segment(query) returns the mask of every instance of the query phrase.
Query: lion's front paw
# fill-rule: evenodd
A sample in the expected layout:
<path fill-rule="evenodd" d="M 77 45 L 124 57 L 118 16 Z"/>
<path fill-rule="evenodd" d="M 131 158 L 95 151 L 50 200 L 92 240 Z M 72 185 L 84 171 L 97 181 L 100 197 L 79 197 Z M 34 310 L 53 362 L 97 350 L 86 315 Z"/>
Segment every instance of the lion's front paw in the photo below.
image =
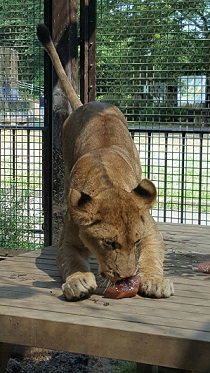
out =
<path fill-rule="evenodd" d="M 66 282 L 62 285 L 62 289 L 65 297 L 68 300 L 76 300 L 88 295 L 90 293 L 97 288 L 95 277 L 91 272 L 84 272 L 86 273 L 81 272 L 77 272 L 67 277 Z"/>
<path fill-rule="evenodd" d="M 163 298 L 167 298 L 174 294 L 174 287 L 172 281 L 168 279 L 162 278 L 164 277 L 156 279 L 151 278 L 141 279 L 140 291 L 138 292 L 149 297 Z"/>

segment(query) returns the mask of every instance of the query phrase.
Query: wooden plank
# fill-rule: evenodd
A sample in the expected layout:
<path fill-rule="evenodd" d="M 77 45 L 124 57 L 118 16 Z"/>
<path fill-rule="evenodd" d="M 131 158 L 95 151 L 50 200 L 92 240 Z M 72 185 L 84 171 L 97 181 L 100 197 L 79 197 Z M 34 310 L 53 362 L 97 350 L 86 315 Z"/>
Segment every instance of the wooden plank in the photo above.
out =
<path fill-rule="evenodd" d="M 102 314 L 100 309 L 107 308 L 107 305 L 109 311 L 121 314 L 125 313 L 130 315 L 134 315 L 140 317 L 142 314 L 149 315 L 170 317 L 172 319 L 178 319 L 185 320 L 183 319 L 198 321 L 201 323 L 208 321 L 210 310 L 209 306 L 201 306 L 200 303 L 196 306 L 192 306 L 191 304 L 181 304 L 178 298 L 176 302 L 171 302 L 171 299 L 165 300 L 144 299 L 137 296 L 131 300 L 127 299 L 119 300 L 107 300 L 100 296 L 92 295 L 90 299 L 82 302 L 82 308 L 89 307 L 93 307 Z M 61 290 L 56 285 L 43 288 L 36 289 L 36 293 L 33 287 L 29 287 L 25 288 L 16 286 L 5 286 L 5 289 L 0 289 L 1 298 L 0 299 L 0 304 L 10 306 L 13 302 L 9 299 L 15 299 L 15 306 L 20 307 L 24 304 L 23 300 L 28 301 L 29 303 L 29 307 L 33 307 L 34 302 L 41 307 L 45 307 L 42 303 L 46 304 L 46 309 L 48 309 L 48 304 L 51 304 L 52 310 L 56 311 L 56 307 L 58 307 L 59 312 L 70 312 L 70 310 L 80 313 L 81 309 L 81 305 L 80 302 L 72 303 L 68 303 L 61 294 Z M 20 306 L 18 300 L 20 298 Z"/>
<path fill-rule="evenodd" d="M 168 309 L 162 309 L 158 312 L 155 308 L 141 307 L 141 306 L 134 308 L 134 310 L 128 314 L 130 305 L 126 305 L 121 302 L 121 304 L 111 303 L 107 304 L 107 302 L 99 303 L 93 307 L 93 304 L 87 302 L 81 309 L 81 306 L 76 304 L 66 304 L 60 305 L 57 301 L 57 295 L 52 292 L 51 293 L 54 297 L 54 302 L 51 296 L 50 309 L 50 313 L 59 313 L 62 321 L 63 314 L 71 316 L 76 315 L 92 317 L 101 319 L 114 320 L 125 322 L 129 322 L 141 324 L 148 326 L 158 325 L 160 327 L 169 327 L 171 336 L 174 332 L 175 336 L 178 328 L 180 334 L 186 336 L 185 329 L 189 329 L 194 332 L 210 332 L 209 317 L 208 315 L 191 313 L 187 314 L 183 311 L 177 312 L 176 310 L 170 313 L 170 318 Z M 0 306 L 7 306 L 8 310 L 6 314 L 10 315 L 10 308 L 18 308 L 19 310 L 23 309 L 22 314 L 23 316 L 26 310 L 42 311 L 47 312 L 49 305 L 45 300 L 42 294 L 34 298 L 32 293 L 30 301 L 24 298 L 20 299 L 16 299 L 15 297 L 11 297 L 5 301 L 5 299 L 0 299 Z"/>
<path fill-rule="evenodd" d="M 209 342 L 202 338 L 202 341 L 183 338 L 177 333 L 176 338 L 166 335 L 163 330 L 159 330 L 158 325 L 154 331 L 151 327 L 147 332 L 142 324 L 138 329 L 135 323 L 123 323 L 115 321 L 100 320 L 92 318 L 76 316 L 66 317 L 60 319 L 60 315 L 54 314 L 53 319 L 47 314 L 42 312 L 39 318 L 37 313 L 32 311 L 28 312 L 28 317 L 23 317 L 15 308 L 9 317 L 5 316 L 6 307 L 4 308 L 0 307 L 0 311 L 2 315 L 0 327 L 0 331 L 1 339 L 11 340 L 16 343 L 63 351 L 67 351 L 127 360 L 163 366 L 174 367 L 205 372 L 209 372 L 210 363 Z"/>
<path fill-rule="evenodd" d="M 187 232 L 191 234 L 195 234 L 198 232 L 204 232 L 204 231 L 209 235 L 210 235 L 209 231 L 209 227 L 204 225 L 199 225 L 195 224 L 195 225 L 190 224 L 174 223 L 165 223 L 159 222 L 161 223 L 157 223 L 159 228 L 162 231 L 160 232 L 165 231 L 170 233 L 173 234 L 177 232 L 180 234 L 184 234 Z"/>
<path fill-rule="evenodd" d="M 168 308 L 173 309 L 170 307 L 174 304 L 173 308 L 176 312 L 184 310 L 186 306 L 188 313 L 192 306 L 197 308 L 197 313 L 195 316 L 204 310 L 204 313 L 209 314 L 209 307 L 210 303 L 208 299 L 202 299 L 194 297 L 179 297 L 175 296 L 168 299 L 162 299 L 158 300 L 150 299 L 146 299 L 137 296 L 136 298 L 131 301 L 126 299 L 118 301 L 114 300 L 103 300 L 103 302 L 108 302 L 110 308 L 110 304 L 114 307 L 113 311 L 120 312 L 121 315 L 123 312 L 131 314 L 133 309 L 135 313 L 141 313 L 141 309 L 147 307 L 146 315 L 151 312 L 151 308 L 155 308 L 155 313 L 158 308 L 163 312 L 168 312 Z M 13 288 L 9 287 L 9 283 L 2 284 L 4 288 L 1 291 L 1 295 L 2 299 L 18 298 L 19 294 L 21 294 L 20 298 L 23 305 L 23 299 L 28 299 L 30 304 L 33 300 L 33 296 L 35 296 L 35 301 L 40 303 L 43 299 L 47 299 L 48 303 L 53 304 L 53 302 L 57 302 L 57 297 L 61 296 L 61 291 L 59 287 L 57 289 L 58 283 L 51 283 L 46 288 L 40 287 L 38 282 L 38 286 L 35 290 L 32 285 L 29 289 L 28 285 L 23 285 L 19 287 L 13 285 Z M 101 297 L 93 299 L 97 304 L 99 298 Z M 51 299 L 46 298 L 52 293 Z M 83 301 L 83 305 L 85 305 L 86 301 Z M 172 314 L 170 312 L 170 318 L 172 318 Z M 66 301 L 65 303 L 68 308 L 68 304 Z M 69 307 L 74 308 L 73 304 Z M 16 301 L 16 306 L 18 306 L 18 302 Z M 132 309 L 129 308 L 132 303 Z M 121 311 L 123 307 L 125 311 Z M 10 305 L 11 301 L 7 304 Z M 182 319 L 183 314 L 180 318 Z M 60 304 L 60 299 L 58 303 Z M 31 306 L 29 304 L 29 309 Z M 16 290 L 15 292 L 14 287 Z"/>
<path fill-rule="evenodd" d="M 203 309 L 207 310 L 210 305 L 210 301 L 205 299 L 201 302 L 200 298 L 193 297 L 186 299 L 180 296 L 176 295 L 168 299 L 155 299 L 145 298 L 138 295 L 132 299 L 132 306 L 142 307 L 145 305 L 148 307 L 160 307 L 164 309 L 170 307 L 170 309 L 177 308 L 183 309 L 183 307 L 188 307 L 189 312 L 189 307 L 193 305 L 193 311 L 195 308 L 197 302 L 197 313 L 199 309 L 201 313 L 203 313 Z M 56 282 L 46 282 L 44 287 L 42 282 L 37 282 L 36 287 L 31 285 L 27 283 L 21 284 L 17 284 L 14 282 L 7 283 L 6 281 L 0 283 L 0 298 L 10 298 L 10 293 L 17 298 L 19 294 L 21 299 L 24 294 L 24 297 L 30 296 L 30 294 L 37 294 L 37 296 L 41 293 L 43 294 L 48 293 L 49 289 L 56 293 L 59 298 L 63 297 L 61 291 L 60 284 Z M 114 299 L 114 304 L 125 304 L 129 306 L 131 303 L 131 299 L 125 299 L 121 300 L 115 300 Z M 105 298 L 99 295 L 93 295 L 92 296 L 98 303 L 98 299 L 103 299 L 103 301 L 112 302 L 113 301 Z"/>
<path fill-rule="evenodd" d="M 52 276 L 54 274 L 58 275 L 58 271 L 56 266 L 55 265 L 53 266 L 43 265 L 45 264 L 38 266 L 41 268 L 37 268 L 34 266 L 30 265 L 30 263 L 22 262 L 21 263 L 26 265 L 28 266 L 24 268 L 24 265 L 20 266 L 20 263 L 16 263 L 15 261 L 10 264 L 11 265 L 6 264 L 5 266 L 2 266 L 2 270 L 1 271 L 2 275 L 6 275 L 6 273 L 8 277 L 8 269 L 12 268 L 12 271 L 10 271 L 10 275 L 15 274 L 29 275 L 30 274 L 37 273 L 37 271 L 39 271 L 41 275 L 43 272 L 43 274 L 47 273 Z"/>

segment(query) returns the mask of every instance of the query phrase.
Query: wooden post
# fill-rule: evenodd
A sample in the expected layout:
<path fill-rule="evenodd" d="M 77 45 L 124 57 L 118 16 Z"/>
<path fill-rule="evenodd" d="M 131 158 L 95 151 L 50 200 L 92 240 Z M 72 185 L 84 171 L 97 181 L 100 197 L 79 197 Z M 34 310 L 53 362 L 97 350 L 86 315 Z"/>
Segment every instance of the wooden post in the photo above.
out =
<path fill-rule="evenodd" d="M 0 343 L 0 373 L 4 373 L 6 371 L 7 365 L 13 350 L 14 346 L 15 345 L 4 343 Z"/>
<path fill-rule="evenodd" d="M 49 57 L 45 54 L 45 120 L 44 143 L 43 153 L 45 166 L 44 173 L 44 202 L 45 220 L 44 224 L 45 238 L 45 246 L 56 244 L 59 238 L 59 232 L 62 225 L 66 207 L 64 192 L 64 167 L 63 163 L 61 137 L 63 122 L 71 111 L 71 109 L 55 73 L 52 69 Z M 52 37 L 68 77 L 76 91 L 78 90 L 78 49 L 77 26 L 77 0 L 51 0 L 45 0 L 45 23 L 51 31 Z M 95 100 L 95 36 L 96 14 L 96 0 L 81 0 L 81 27 L 80 48 L 81 52 L 80 77 L 80 98 L 83 103 Z"/>
<path fill-rule="evenodd" d="M 63 223 L 63 219 L 66 208 L 66 205 L 64 193 L 64 168 L 62 154 L 62 145 L 61 138 L 63 122 L 72 110 L 54 71 L 53 78 L 53 116 L 52 120 L 53 124 L 52 128 L 53 146 L 53 178 L 52 182 L 53 186 L 53 209 L 52 213 L 53 217 L 53 229 L 52 234 L 53 238 L 52 242 L 56 244 L 59 238 L 60 232 L 60 228 Z M 77 56 L 78 52 L 77 25 L 77 0 L 67 0 L 52 0 L 52 37 L 67 75 L 76 91 L 78 87 L 78 79 Z"/>
<path fill-rule="evenodd" d="M 80 31 L 80 99 L 84 104 L 91 101 L 95 101 L 96 93 L 96 63 L 95 65 L 96 57 L 96 0 L 81 0 L 80 5 L 80 22 L 81 26 Z"/>
<path fill-rule="evenodd" d="M 137 363 L 137 371 L 135 372 L 140 373 L 158 373 L 158 366 L 155 366 L 141 363 Z"/>

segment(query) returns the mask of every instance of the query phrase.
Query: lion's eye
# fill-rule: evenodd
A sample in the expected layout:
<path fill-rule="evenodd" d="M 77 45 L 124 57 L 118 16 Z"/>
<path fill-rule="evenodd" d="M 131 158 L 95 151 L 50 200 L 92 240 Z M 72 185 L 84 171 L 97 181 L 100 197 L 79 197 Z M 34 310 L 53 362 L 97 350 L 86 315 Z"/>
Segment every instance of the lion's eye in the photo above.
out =
<path fill-rule="evenodd" d="M 116 242 L 110 239 L 104 239 L 104 246 L 109 249 L 113 249 L 112 250 L 116 249 Z"/>
<path fill-rule="evenodd" d="M 142 240 L 141 239 L 137 240 L 134 244 L 135 248 L 139 248 L 141 244 Z"/>

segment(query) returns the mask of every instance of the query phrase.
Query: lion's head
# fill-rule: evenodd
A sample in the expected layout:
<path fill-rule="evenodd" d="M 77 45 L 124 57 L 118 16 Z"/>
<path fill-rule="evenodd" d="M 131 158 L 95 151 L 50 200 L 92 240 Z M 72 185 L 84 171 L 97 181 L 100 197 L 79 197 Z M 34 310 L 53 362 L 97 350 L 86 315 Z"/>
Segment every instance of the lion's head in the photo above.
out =
<path fill-rule="evenodd" d="M 122 278 L 134 276 L 138 270 L 138 262 L 141 249 L 141 241 L 144 236 L 144 219 L 145 211 L 149 209 L 154 205 L 156 198 L 156 189 L 154 185 L 151 181 L 144 179 L 132 192 L 127 192 L 119 188 L 107 189 L 94 197 L 74 189 L 70 189 L 68 200 L 69 202 L 69 209 L 71 217 L 79 229 L 79 236 L 83 243 L 97 259 L 99 264 L 99 270 L 102 276 L 112 281 L 116 281 Z"/>

